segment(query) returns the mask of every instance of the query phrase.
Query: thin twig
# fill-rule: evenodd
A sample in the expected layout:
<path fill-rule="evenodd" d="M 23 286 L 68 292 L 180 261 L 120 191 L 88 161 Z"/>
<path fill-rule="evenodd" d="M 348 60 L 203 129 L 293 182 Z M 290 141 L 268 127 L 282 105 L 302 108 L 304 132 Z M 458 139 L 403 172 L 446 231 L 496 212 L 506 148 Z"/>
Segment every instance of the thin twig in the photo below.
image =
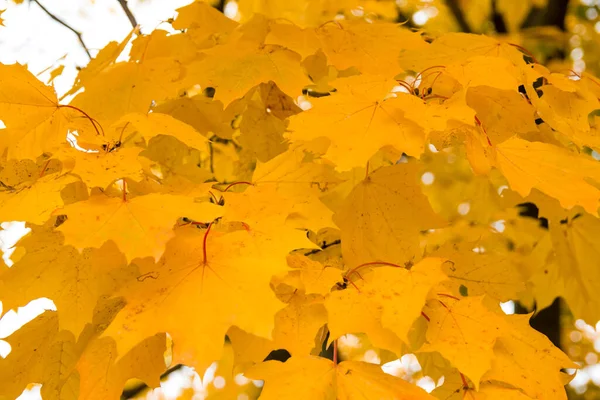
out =
<path fill-rule="evenodd" d="M 82 38 L 82 34 L 69 25 L 65 22 L 53 14 L 47 9 L 37 0 L 32 1 L 37 4 L 48 16 L 74 33 L 77 37 L 79 41 L 89 58 L 92 59 L 92 57 L 89 51 Z"/>
<path fill-rule="evenodd" d="M 136 28 L 138 24 L 135 17 L 129 8 L 127 2 L 127 0 L 118 0 L 118 1 L 129 20 L 131 24 L 134 29 Z"/>

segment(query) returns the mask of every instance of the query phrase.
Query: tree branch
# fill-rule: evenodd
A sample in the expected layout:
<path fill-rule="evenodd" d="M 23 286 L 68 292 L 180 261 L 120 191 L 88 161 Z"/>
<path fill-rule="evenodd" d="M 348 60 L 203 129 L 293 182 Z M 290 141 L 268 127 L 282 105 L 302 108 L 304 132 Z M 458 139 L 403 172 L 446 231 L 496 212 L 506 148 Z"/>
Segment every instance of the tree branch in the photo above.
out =
<path fill-rule="evenodd" d="M 54 20 L 74 33 L 77 37 L 79 41 L 89 58 L 91 59 L 92 57 L 89 51 L 82 38 L 82 34 L 69 25 L 65 22 L 56 16 L 47 9 L 37 0 L 32 1 L 37 4 L 48 16 Z"/>
<path fill-rule="evenodd" d="M 457 0 L 446 0 L 446 4 L 454 16 L 462 32 L 468 33 L 472 32 L 459 5 Z"/>
<path fill-rule="evenodd" d="M 118 0 L 118 1 L 129 20 L 134 29 L 136 28 L 138 24 L 135 17 L 129 8 L 127 2 L 127 0 Z"/>
<path fill-rule="evenodd" d="M 497 33 L 502 34 L 508 33 L 508 30 L 505 22 L 503 17 L 497 10 L 497 2 L 496 0 L 492 0 L 492 21 L 494 25 L 495 29 Z"/>

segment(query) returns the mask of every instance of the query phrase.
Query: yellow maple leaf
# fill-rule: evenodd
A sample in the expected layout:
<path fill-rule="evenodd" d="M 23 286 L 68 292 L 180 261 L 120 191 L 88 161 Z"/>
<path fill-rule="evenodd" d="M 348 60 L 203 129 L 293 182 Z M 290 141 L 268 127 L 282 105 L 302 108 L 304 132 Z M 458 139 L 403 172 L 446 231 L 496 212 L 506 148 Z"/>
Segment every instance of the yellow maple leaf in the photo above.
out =
<path fill-rule="evenodd" d="M 482 379 L 503 382 L 519 389 L 532 398 L 541 398 L 564 399 L 568 398 L 563 388 L 567 374 L 561 371 L 566 368 L 578 368 L 578 365 L 571 361 L 566 355 L 553 345 L 546 336 L 532 329 L 529 324 L 530 315 L 513 315 L 505 318 L 508 327 L 497 340 L 496 348 L 494 349 L 495 357 L 492 363 L 492 369 L 485 374 Z"/>
<path fill-rule="evenodd" d="M 70 172 L 80 177 L 83 182 L 89 187 L 98 187 L 105 188 L 118 179 L 130 178 L 139 181 L 142 177 L 142 166 L 138 160 L 138 155 L 143 149 L 138 147 L 122 148 L 115 147 L 109 151 L 103 150 L 95 152 L 84 152 L 69 148 L 56 154 L 57 157 L 65 162 L 73 162 L 74 165 Z"/>
<path fill-rule="evenodd" d="M 273 338 L 273 349 L 284 348 L 293 356 L 301 356 L 311 354 L 311 350 L 316 348 L 320 350 L 321 343 L 317 339 L 317 333 L 321 327 L 327 323 L 327 311 L 324 305 L 321 296 L 315 295 L 306 296 L 298 295 L 293 295 L 287 306 L 275 314 L 275 326 L 272 334 Z"/>
<path fill-rule="evenodd" d="M 112 239 L 129 260 L 138 257 L 152 256 L 156 259 L 160 258 L 166 243 L 174 234 L 173 228 L 178 218 L 185 217 L 198 221 L 210 222 L 222 214 L 221 208 L 213 204 L 195 202 L 193 198 L 182 196 L 163 194 L 151 194 L 130 199 L 125 199 L 117 197 L 109 197 L 104 194 L 97 194 L 84 201 L 76 202 L 56 211 L 57 214 L 67 215 L 67 220 L 57 229 L 65 234 L 65 244 L 70 244 L 81 250 L 87 247 L 92 247 Z"/>
<path fill-rule="evenodd" d="M 475 384 L 475 389 L 479 388 L 481 377 L 491 368 L 494 357 L 493 349 L 499 336 L 506 330 L 506 325 L 500 316 L 489 310 L 482 303 L 483 297 L 468 297 L 461 300 L 438 296 L 439 299 L 431 300 L 432 305 L 425 308 L 424 312 L 429 320 L 429 327 L 426 334 L 427 341 L 419 351 L 438 351 Z"/>
<path fill-rule="evenodd" d="M 600 204 L 600 191 L 593 182 L 600 182 L 600 163 L 584 155 L 578 155 L 565 149 L 553 145 L 537 142 L 530 142 L 516 138 L 511 138 L 496 147 L 496 165 L 507 179 L 512 189 L 522 196 L 527 196 L 533 187 L 556 199 L 566 208 L 571 208 L 580 204 L 587 212 L 597 215 Z"/>
<path fill-rule="evenodd" d="M 61 190 L 69 184 L 78 181 L 76 177 L 64 174 L 49 174 L 36 179 L 32 182 L 26 182 L 19 185 L 11 186 L 3 185 L 0 189 L 0 221 L 26 221 L 38 224 L 44 224 L 55 210 L 63 206 L 64 202 L 61 196 Z"/>
<path fill-rule="evenodd" d="M 59 325 L 61 330 L 66 329 L 78 336 L 86 324 L 92 322 L 92 314 L 99 297 L 111 295 L 126 281 L 135 277 L 135 271 L 127 268 L 126 261 L 113 242 L 109 242 L 97 249 L 86 249 L 80 254 L 74 247 L 62 246 L 64 240 L 61 233 L 42 228 L 31 233 L 19 243 L 19 248 L 28 251 L 0 279 L 5 286 L 0 298 L 7 309 L 26 305 L 29 301 L 42 297 L 50 298 L 59 309 Z"/>
<path fill-rule="evenodd" d="M 277 399 L 293 399 L 304 398 L 330 400 L 356 400 L 364 398 L 400 400 L 405 399 L 434 399 L 423 390 L 399 378 L 384 373 L 379 366 L 362 362 L 346 361 L 336 365 L 330 360 L 317 357 L 293 357 L 282 364 L 276 361 L 268 361 L 252 368 L 245 374 L 253 378 L 265 380 L 265 385 L 260 397 L 266 400 Z"/>
<path fill-rule="evenodd" d="M 34 159 L 45 152 L 52 152 L 56 150 L 62 145 L 67 143 L 67 134 L 69 130 L 77 130 L 82 137 L 87 130 L 93 137 L 96 133 L 96 126 L 87 113 L 76 108 L 59 104 L 53 88 L 45 85 L 34 77 L 24 66 L 18 64 L 8 65 L 1 64 L 0 69 L 0 113 L 6 127 L 0 140 L 0 152 L 8 151 L 8 158 L 25 158 Z"/>
<path fill-rule="evenodd" d="M 420 187 L 419 166 L 414 161 L 409 163 L 380 168 L 369 175 L 355 187 L 333 219 L 341 230 L 342 250 L 347 267 L 352 267 L 364 263 L 376 261 L 385 261 L 401 265 L 419 258 L 419 235 L 421 231 L 442 226 L 443 222 L 433 211 Z"/>
<path fill-rule="evenodd" d="M 302 72 L 299 55 L 291 50 L 275 45 L 264 45 L 256 48 L 243 41 L 225 44 L 206 51 L 207 57 L 190 66 L 192 76 L 197 77 L 190 80 L 190 84 L 198 84 L 204 87 L 212 87 L 216 90 L 214 98 L 228 105 L 235 99 L 240 98 L 259 82 L 273 81 L 287 95 L 295 97 L 301 94 L 302 88 L 309 82 Z"/>
<path fill-rule="evenodd" d="M 358 166 L 364 167 L 369 159 L 381 148 L 388 145 L 417 158 L 423 151 L 425 142 L 425 134 L 420 127 L 405 118 L 405 110 L 396 106 L 395 97 L 386 98 L 396 83 L 389 80 L 381 80 L 368 75 L 342 79 L 337 86 L 337 92 L 330 96 L 315 100 L 311 109 L 291 118 L 288 137 L 293 141 L 307 141 L 322 137 L 328 138 L 331 142 L 325 157 L 335 163 L 339 170 L 344 171 Z"/>
<path fill-rule="evenodd" d="M 123 289 L 122 293 L 128 303 L 104 334 L 118 339 L 119 354 L 123 354 L 144 338 L 159 332 L 169 332 L 175 344 L 174 361 L 192 365 L 202 370 L 220 357 L 224 335 L 231 326 L 235 325 L 251 333 L 266 337 L 270 337 L 274 322 L 274 314 L 284 306 L 268 288 L 271 277 L 286 270 L 285 254 L 290 251 L 282 242 L 248 232 L 244 230 L 227 233 L 189 228 L 184 228 L 168 243 L 164 254 L 158 264 L 145 263 L 138 280 Z M 261 310 L 260 315 L 254 312 L 257 308 Z M 295 246 L 288 239 L 287 245 Z M 211 320 L 209 325 L 203 320 Z"/>
<path fill-rule="evenodd" d="M 428 258 L 418 263 L 409 270 L 384 266 L 374 269 L 370 274 L 358 271 L 348 275 L 347 279 L 358 281 L 345 290 L 332 292 L 325 303 L 329 314 L 329 326 L 332 340 L 346 333 L 365 332 L 368 336 L 371 331 L 380 331 L 383 327 L 396 335 L 405 343 L 409 343 L 408 333 L 416 319 L 420 317 L 428 295 L 431 289 L 447 277 L 441 270 L 442 259 Z M 379 343 L 378 337 L 369 337 L 375 345 Z M 373 317 L 364 320 L 363 310 Z M 377 321 L 373 326 L 368 326 L 373 319 Z M 363 276 L 363 280 L 358 280 L 359 276 Z"/>

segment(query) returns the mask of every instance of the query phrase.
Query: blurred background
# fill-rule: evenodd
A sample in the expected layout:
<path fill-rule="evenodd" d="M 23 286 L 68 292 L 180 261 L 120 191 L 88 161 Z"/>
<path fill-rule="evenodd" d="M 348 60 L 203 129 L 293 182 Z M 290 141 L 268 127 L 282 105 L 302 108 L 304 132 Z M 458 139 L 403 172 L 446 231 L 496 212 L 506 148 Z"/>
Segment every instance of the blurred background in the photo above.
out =
<path fill-rule="evenodd" d="M 432 37 L 451 31 L 456 31 L 499 36 L 526 49 L 533 57 L 553 70 L 569 74 L 589 73 L 600 76 L 600 0 L 342 0 L 338 1 L 314 0 L 218 0 L 210 3 L 234 20 L 243 21 L 255 11 L 271 17 L 285 17 L 300 25 L 311 25 L 333 19 L 355 18 L 382 19 L 398 22 L 411 29 L 422 30 Z M 158 29 L 171 30 L 168 20 L 177 15 L 177 9 L 194 0 L 0 0 L 0 33 L 0 63 L 23 63 L 41 80 L 54 86 L 59 97 L 69 90 L 78 72 L 101 49 L 111 41 L 122 41 L 132 30 L 132 25 L 139 24 L 142 34 Z M 532 323 L 534 327 L 544 333 L 582 367 L 569 385 L 569 399 L 600 399 L 600 322 L 573 319 L 567 308 L 557 301 L 550 307 L 537 314 Z M 122 398 L 171 399 L 229 399 L 246 400 L 257 397 L 262 383 L 232 373 L 233 351 L 226 345 L 223 359 L 199 374 L 189 368 L 176 366 L 165 373 L 161 388 L 150 390 L 140 382 L 130 381 Z M 429 391 L 441 384 L 441 380 L 423 376 L 417 359 L 409 354 L 396 361 L 372 348 L 366 337 L 348 335 L 339 343 L 343 358 L 384 363 L 384 371 L 417 383 Z M 16 311 L 9 311 L 0 322 L 0 339 L 4 338 L 43 311 L 54 307 L 50 300 L 39 299 Z M 18 238 L 27 232 L 23 224 L 4 222 L 0 237 L 4 260 L 10 265 L 10 249 Z M 506 313 L 531 312 L 518 304 L 510 302 L 501 305 Z M 39 399 L 39 386 L 32 385 L 19 399 Z M 0 340 L 0 356 L 6 356 L 10 349 Z M 319 20 L 305 10 L 319 8 Z M 127 49 L 122 56 L 126 61 Z"/>

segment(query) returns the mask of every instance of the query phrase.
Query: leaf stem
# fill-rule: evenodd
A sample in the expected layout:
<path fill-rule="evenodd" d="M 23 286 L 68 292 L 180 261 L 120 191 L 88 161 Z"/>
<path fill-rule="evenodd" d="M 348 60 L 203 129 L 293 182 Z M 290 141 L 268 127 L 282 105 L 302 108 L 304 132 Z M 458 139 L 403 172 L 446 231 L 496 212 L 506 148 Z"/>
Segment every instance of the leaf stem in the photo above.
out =
<path fill-rule="evenodd" d="M 69 108 L 77 111 L 83 114 L 92 124 L 98 135 L 100 135 L 105 136 L 104 131 L 100 123 L 84 111 L 77 107 L 70 105 L 58 105 L 58 108 Z M 101 133 L 96 126 L 97 123 L 101 130 Z"/>
<path fill-rule="evenodd" d="M 333 343 L 333 362 L 337 367 L 338 361 L 338 349 L 337 338 Z"/>
<path fill-rule="evenodd" d="M 207 238 L 213 224 L 213 222 L 211 222 L 208 227 L 204 235 L 203 240 L 203 265 L 206 265 L 207 263 L 207 248 L 206 244 L 207 242 Z"/>
<path fill-rule="evenodd" d="M 243 184 L 249 185 L 252 186 L 253 184 L 252 182 L 244 181 L 240 181 L 238 182 L 234 182 L 228 185 L 223 191 L 223 192 L 227 192 L 229 188 L 230 188 L 236 185 Z"/>
<path fill-rule="evenodd" d="M 372 265 L 376 265 L 389 266 L 397 268 L 404 268 L 406 267 L 400 265 L 388 262 L 380 261 L 376 261 L 372 262 L 369 262 L 361 264 L 355 267 L 349 271 L 345 275 L 347 279 L 351 274 L 356 272 L 359 269 L 368 266 Z"/>
<path fill-rule="evenodd" d="M 39 175 L 39 178 L 43 177 L 44 174 L 51 160 L 50 158 L 44 165 Z"/>
<path fill-rule="evenodd" d="M 452 295 L 443 293 L 437 293 L 438 296 L 448 297 L 449 298 L 459 301 L 460 299 Z"/>
<path fill-rule="evenodd" d="M 127 184 L 124 178 L 122 178 L 122 184 L 123 202 L 126 202 L 127 200 Z"/>
<path fill-rule="evenodd" d="M 465 376 L 461 373 L 459 371 L 459 375 L 460 374 L 463 385 L 463 389 L 465 389 L 465 390 L 469 389 L 469 386 L 467 381 L 466 380 Z"/>

